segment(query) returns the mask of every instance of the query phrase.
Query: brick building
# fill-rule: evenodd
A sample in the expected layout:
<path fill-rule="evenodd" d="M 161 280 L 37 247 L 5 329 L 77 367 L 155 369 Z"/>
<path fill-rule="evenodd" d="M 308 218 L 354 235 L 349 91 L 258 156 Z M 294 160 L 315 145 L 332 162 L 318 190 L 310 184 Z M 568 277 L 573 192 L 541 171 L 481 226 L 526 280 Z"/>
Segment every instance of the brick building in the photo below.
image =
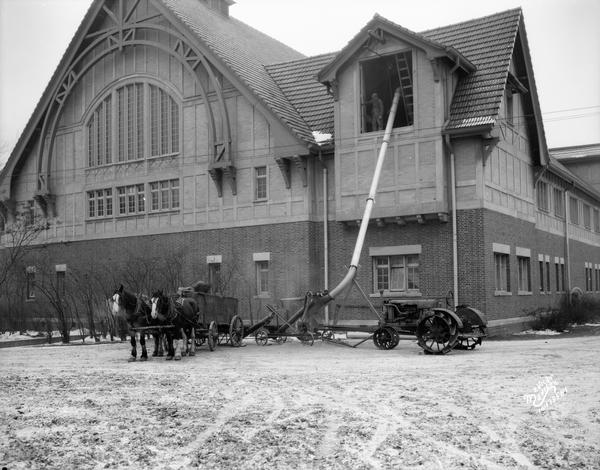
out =
<path fill-rule="evenodd" d="M 44 264 L 53 272 L 90 272 L 110 279 L 111 266 L 134 258 L 171 257 L 184 282 L 210 278 L 215 290 L 239 297 L 241 310 L 260 311 L 262 303 L 292 302 L 305 292 L 335 285 L 342 278 L 351 255 L 394 90 L 401 88 L 401 97 L 357 280 L 376 304 L 380 297 L 450 297 L 483 310 L 495 326 L 514 323 L 536 308 L 555 305 L 563 294 L 576 286 L 594 295 L 600 294 L 600 194 L 597 159 L 572 161 L 552 157 L 547 148 L 521 9 L 418 33 L 377 15 L 338 53 L 307 57 L 229 16 L 230 0 L 96 0 L 86 14 L 0 176 L 0 206 L 5 230 L 21 219 L 45 221 L 25 271 L 27 308 L 40 309 L 33 282 Z M 349 317 L 368 315 L 364 300 L 354 292 L 347 301 Z"/>

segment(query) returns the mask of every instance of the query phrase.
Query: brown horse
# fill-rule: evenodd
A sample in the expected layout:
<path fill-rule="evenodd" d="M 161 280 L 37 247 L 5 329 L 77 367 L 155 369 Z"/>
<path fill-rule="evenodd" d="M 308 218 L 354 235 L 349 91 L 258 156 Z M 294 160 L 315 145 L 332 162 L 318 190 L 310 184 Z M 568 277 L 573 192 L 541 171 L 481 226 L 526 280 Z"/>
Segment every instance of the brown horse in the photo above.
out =
<path fill-rule="evenodd" d="M 135 330 L 135 328 L 142 328 L 146 327 L 157 326 L 157 322 L 152 319 L 150 307 L 141 295 L 137 296 L 125 290 L 122 284 L 114 293 L 111 299 L 112 303 L 111 311 L 115 317 L 124 317 L 130 330 L 131 344 L 132 348 L 129 362 L 137 360 L 137 342 L 139 341 L 142 351 L 139 359 L 145 362 L 148 358 L 145 339 L 147 334 Z M 163 356 L 163 350 L 161 336 L 157 330 L 152 333 L 154 340 L 154 349 L 153 356 Z"/>
<path fill-rule="evenodd" d="M 175 326 L 171 329 L 167 330 L 166 336 L 167 336 L 168 351 L 167 360 L 173 359 L 177 360 L 181 360 L 182 355 L 188 354 L 191 356 L 195 356 L 195 328 L 197 324 L 199 308 L 197 302 L 192 298 L 180 297 L 175 299 L 164 294 L 162 290 L 158 290 L 151 295 L 151 314 L 152 318 L 157 319 L 163 318 Z M 173 347 L 173 340 L 176 339 L 176 348 Z M 188 344 L 188 335 L 190 341 Z"/>

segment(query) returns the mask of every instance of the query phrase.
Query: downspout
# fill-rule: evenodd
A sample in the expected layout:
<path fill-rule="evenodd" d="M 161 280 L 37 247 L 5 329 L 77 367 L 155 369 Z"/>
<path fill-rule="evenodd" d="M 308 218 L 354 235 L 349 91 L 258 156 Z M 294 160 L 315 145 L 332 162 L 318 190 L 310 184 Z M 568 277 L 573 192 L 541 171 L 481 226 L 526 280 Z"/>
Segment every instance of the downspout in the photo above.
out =
<path fill-rule="evenodd" d="M 457 208 L 456 185 L 455 162 L 455 157 L 452 144 L 451 145 L 450 137 L 447 133 L 445 136 L 445 143 L 450 153 L 450 167 L 452 216 L 452 252 L 453 274 L 453 291 L 454 307 L 459 306 L 458 275 L 458 253 L 457 230 Z"/>
<path fill-rule="evenodd" d="M 319 149 L 319 160 L 322 166 L 323 182 L 323 243 L 324 251 L 323 255 L 324 275 L 324 289 L 328 291 L 329 281 L 329 266 L 328 257 L 329 259 L 328 246 L 329 243 L 328 238 L 328 170 L 322 156 L 322 151 Z M 329 310 L 328 305 L 325 305 L 324 310 L 325 325 L 329 325 Z"/>
<path fill-rule="evenodd" d="M 567 287 L 564 289 L 567 294 L 569 305 L 571 302 L 571 298 L 570 294 L 571 286 L 571 277 L 570 254 L 569 224 L 570 217 L 569 194 L 569 189 L 565 189 L 564 197 L 565 201 L 565 255 L 566 277 Z M 574 186 L 572 184 L 571 188 Z"/>

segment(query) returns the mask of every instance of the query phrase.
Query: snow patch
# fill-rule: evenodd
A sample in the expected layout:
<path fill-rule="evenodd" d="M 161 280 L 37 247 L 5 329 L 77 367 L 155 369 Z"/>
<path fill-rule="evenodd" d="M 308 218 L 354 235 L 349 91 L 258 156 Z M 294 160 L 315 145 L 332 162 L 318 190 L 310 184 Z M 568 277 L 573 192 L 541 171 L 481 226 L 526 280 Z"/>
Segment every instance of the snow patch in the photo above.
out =
<path fill-rule="evenodd" d="M 514 333 L 514 335 L 542 335 L 544 336 L 559 335 L 563 333 L 568 332 L 568 330 L 564 332 L 560 332 L 553 330 L 548 329 L 542 330 L 535 330 L 529 329 L 531 330 L 521 331 L 523 332 Z"/>
<path fill-rule="evenodd" d="M 316 143 L 320 144 L 328 142 L 332 140 L 332 134 L 330 133 L 325 133 L 318 131 L 313 131 L 312 133 Z"/>

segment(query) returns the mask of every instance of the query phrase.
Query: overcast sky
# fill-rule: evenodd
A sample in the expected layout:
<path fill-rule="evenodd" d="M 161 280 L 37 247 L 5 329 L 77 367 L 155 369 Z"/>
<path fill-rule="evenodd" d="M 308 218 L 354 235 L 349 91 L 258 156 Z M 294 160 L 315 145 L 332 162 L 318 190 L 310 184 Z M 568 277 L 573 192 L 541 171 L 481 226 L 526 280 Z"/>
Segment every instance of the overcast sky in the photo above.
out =
<path fill-rule="evenodd" d="M 548 144 L 552 147 L 600 143 L 600 0 L 594 0 L 402 0 L 238 0 L 230 9 L 231 15 L 307 55 L 315 55 L 339 50 L 377 13 L 415 32 L 446 25 L 522 6 Z M 83 18 L 92 0 L 0 0 L 0 161 L 4 162 L 12 150 L 76 29 Z"/>

